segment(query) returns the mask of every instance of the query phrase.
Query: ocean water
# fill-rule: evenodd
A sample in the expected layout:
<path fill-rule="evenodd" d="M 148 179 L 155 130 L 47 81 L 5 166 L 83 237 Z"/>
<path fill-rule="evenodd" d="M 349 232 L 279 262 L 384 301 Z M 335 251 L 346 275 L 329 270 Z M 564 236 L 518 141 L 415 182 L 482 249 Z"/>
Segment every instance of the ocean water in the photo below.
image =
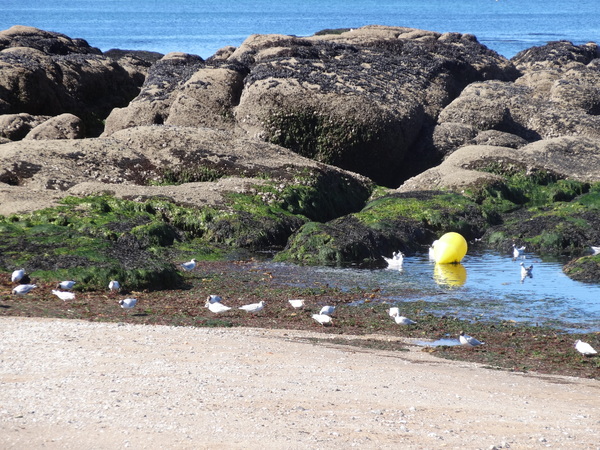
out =
<path fill-rule="evenodd" d="M 0 29 L 6 29 L 14 25 L 26 25 L 62 33 L 74 38 L 82 38 L 104 51 L 114 48 L 156 51 L 162 53 L 178 51 L 196 54 L 206 58 L 222 47 L 229 45 L 237 46 L 252 34 L 281 34 L 307 36 L 326 28 L 354 28 L 372 24 L 409 27 L 442 32 L 473 33 L 481 43 L 509 58 L 521 50 L 558 40 L 568 40 L 576 44 L 600 41 L 599 1 L 595 0 L 558 1 L 554 0 L 307 0 L 298 1 L 278 0 L 77 0 L 0 0 Z"/>

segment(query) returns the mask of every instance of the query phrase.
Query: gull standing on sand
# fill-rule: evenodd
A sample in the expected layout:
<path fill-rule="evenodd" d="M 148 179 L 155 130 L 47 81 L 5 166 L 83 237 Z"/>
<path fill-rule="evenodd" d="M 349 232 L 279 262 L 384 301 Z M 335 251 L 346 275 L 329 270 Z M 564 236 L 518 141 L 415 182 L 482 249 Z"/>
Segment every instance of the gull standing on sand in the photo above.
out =
<path fill-rule="evenodd" d="M 193 270 L 196 266 L 196 260 L 194 259 L 192 259 L 189 261 L 181 264 L 181 266 L 185 271 L 189 271 Z"/>
<path fill-rule="evenodd" d="M 264 308 L 265 304 L 264 300 L 259 302 L 259 303 L 250 304 L 239 307 L 238 308 L 251 313 L 255 313 L 260 311 Z"/>
<path fill-rule="evenodd" d="M 206 307 L 212 312 L 216 314 L 222 313 L 230 310 L 232 308 L 226 306 L 219 302 L 217 302 L 211 303 L 211 302 L 207 300 L 205 304 L 205 308 Z"/>
<path fill-rule="evenodd" d="M 21 280 L 25 275 L 25 271 L 22 267 L 22 269 L 14 270 L 11 276 L 11 281 L 14 283 L 21 281 Z"/>
<path fill-rule="evenodd" d="M 292 307 L 296 309 L 300 309 L 304 307 L 305 303 L 305 300 L 303 299 L 290 299 L 288 301 Z"/>
<path fill-rule="evenodd" d="M 580 340 L 576 340 L 575 346 L 576 350 L 580 352 L 582 355 L 587 356 L 591 356 L 597 354 L 597 351 L 589 344 Z"/>
<path fill-rule="evenodd" d="M 12 290 L 12 294 L 22 295 L 30 292 L 37 287 L 35 284 L 22 284 L 17 286 Z"/>
<path fill-rule="evenodd" d="M 329 316 L 333 314 L 335 310 L 336 307 L 334 306 L 323 306 L 321 309 L 319 314 L 322 315 L 327 315 Z"/>
<path fill-rule="evenodd" d="M 68 281 L 64 281 L 60 282 L 57 284 L 57 288 L 68 290 L 72 289 L 73 287 L 76 283 L 75 281 L 70 280 Z"/>
<path fill-rule="evenodd" d="M 123 309 L 128 310 L 133 309 L 136 305 L 138 300 L 134 298 L 125 298 L 127 299 L 120 300 L 119 303 Z"/>
<path fill-rule="evenodd" d="M 332 320 L 330 316 L 325 314 L 314 314 L 313 313 L 312 318 L 323 326 L 332 324 Z"/>
<path fill-rule="evenodd" d="M 416 324 L 416 322 L 403 316 L 398 315 L 396 316 L 395 317 L 395 322 L 399 325 L 411 325 Z"/>
<path fill-rule="evenodd" d="M 459 335 L 459 340 L 462 345 L 467 346 L 473 347 L 481 345 L 484 345 L 485 343 L 478 340 L 464 333 L 464 331 L 461 331 Z"/>
<path fill-rule="evenodd" d="M 72 300 L 75 298 L 75 294 L 70 292 L 65 292 L 57 290 L 52 290 L 52 294 L 53 294 L 58 297 L 63 301 Z"/>

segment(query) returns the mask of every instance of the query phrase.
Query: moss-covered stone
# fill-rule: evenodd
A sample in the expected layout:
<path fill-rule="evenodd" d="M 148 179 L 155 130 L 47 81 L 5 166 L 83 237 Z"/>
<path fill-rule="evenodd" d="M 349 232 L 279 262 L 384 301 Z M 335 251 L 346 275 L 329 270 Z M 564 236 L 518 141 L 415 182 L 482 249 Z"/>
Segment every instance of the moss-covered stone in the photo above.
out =
<path fill-rule="evenodd" d="M 366 265 L 380 265 L 384 262 L 382 255 L 391 256 L 392 252 L 399 250 L 408 254 L 413 253 L 432 243 L 441 234 L 451 231 L 459 232 L 469 239 L 481 235 L 485 229 L 487 223 L 478 205 L 465 197 L 457 194 L 441 192 L 420 192 L 408 194 L 396 194 L 378 195 L 359 212 L 342 217 L 324 224 L 307 223 L 291 237 L 286 248 L 274 257 L 279 261 L 290 261 L 304 264 L 337 265 L 355 264 Z"/>
<path fill-rule="evenodd" d="M 571 278 L 580 281 L 598 283 L 600 282 L 600 255 L 593 255 L 591 256 L 585 256 L 574 260 L 565 265 L 563 269 L 564 273 Z"/>

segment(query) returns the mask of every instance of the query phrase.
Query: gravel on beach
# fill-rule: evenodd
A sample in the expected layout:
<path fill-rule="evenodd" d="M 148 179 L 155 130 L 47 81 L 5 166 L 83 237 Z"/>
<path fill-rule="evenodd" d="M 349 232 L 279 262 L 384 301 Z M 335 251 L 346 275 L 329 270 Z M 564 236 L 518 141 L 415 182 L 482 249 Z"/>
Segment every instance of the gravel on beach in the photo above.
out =
<path fill-rule="evenodd" d="M 313 332 L 240 328 L 198 328 L 99 323 L 70 320 L 1 317 L 0 322 L 0 447 L 4 449 L 41 448 L 59 449 L 158 448 L 278 448 L 474 448 L 600 448 L 600 382 L 594 380 L 499 371 L 472 364 L 438 359 L 414 345 L 407 344 L 408 351 L 395 352 L 357 348 L 326 341 L 332 337 Z M 308 339 L 320 336 L 325 342 L 318 345 Z"/>

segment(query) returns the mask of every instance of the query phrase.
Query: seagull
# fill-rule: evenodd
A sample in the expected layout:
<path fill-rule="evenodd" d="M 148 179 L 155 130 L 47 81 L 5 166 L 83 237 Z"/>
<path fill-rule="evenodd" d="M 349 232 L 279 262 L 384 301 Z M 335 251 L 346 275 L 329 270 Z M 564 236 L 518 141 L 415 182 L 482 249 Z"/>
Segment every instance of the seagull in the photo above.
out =
<path fill-rule="evenodd" d="M 591 356 L 597 354 L 597 351 L 589 344 L 580 340 L 576 340 L 575 347 L 577 351 L 578 351 L 585 356 Z"/>
<path fill-rule="evenodd" d="M 214 303 L 219 303 L 222 301 L 222 297 L 217 295 L 212 294 L 207 297 L 207 302 Z"/>
<path fill-rule="evenodd" d="M 484 342 L 480 342 L 480 341 L 466 334 L 462 331 L 461 331 L 459 335 L 459 340 L 462 345 L 467 346 L 474 347 L 476 346 L 485 344 Z"/>
<path fill-rule="evenodd" d="M 65 292 L 57 290 L 52 290 L 52 294 L 56 295 L 58 297 L 64 301 L 71 300 L 73 300 L 75 298 L 75 294 L 70 292 Z"/>
<path fill-rule="evenodd" d="M 121 287 L 119 282 L 115 280 L 111 280 L 109 283 L 108 287 L 111 292 L 115 292 L 119 291 Z"/>
<path fill-rule="evenodd" d="M 334 312 L 336 307 L 334 306 L 323 306 L 319 314 L 322 315 L 327 315 L 329 316 L 333 314 Z"/>
<path fill-rule="evenodd" d="M 231 307 L 228 307 L 219 302 L 211 303 L 211 302 L 207 300 L 206 304 L 205 302 L 205 307 L 206 307 L 212 312 L 217 314 L 220 313 L 225 312 L 231 309 Z"/>
<path fill-rule="evenodd" d="M 593 255 L 595 255 L 600 254 L 600 246 L 591 246 L 591 251 L 592 249 Z"/>
<path fill-rule="evenodd" d="M 16 286 L 12 291 L 13 294 L 23 295 L 28 293 L 38 286 L 34 285 L 36 284 L 23 284 Z"/>
<path fill-rule="evenodd" d="M 138 300 L 134 298 L 127 298 L 123 300 L 118 301 L 120 302 L 119 303 L 123 309 L 129 310 L 133 308 L 137 303 Z"/>
<path fill-rule="evenodd" d="M 416 322 L 409 319 L 403 316 L 398 315 L 396 316 L 395 317 L 395 322 L 399 325 L 409 325 L 416 324 Z"/>
<path fill-rule="evenodd" d="M 532 278 L 532 273 L 533 265 L 531 265 L 528 267 L 525 266 L 523 262 L 520 263 L 521 269 L 521 281 L 523 282 L 525 278 L 530 277 L 528 278 Z"/>
<path fill-rule="evenodd" d="M 248 312 L 255 313 L 260 311 L 264 308 L 265 304 L 264 300 L 259 302 L 259 303 L 250 304 L 242 306 L 238 308 L 244 310 Z"/>
<path fill-rule="evenodd" d="M 526 248 L 525 246 L 519 247 L 517 247 L 514 243 L 513 245 L 513 259 L 517 260 L 516 259 L 520 257 L 520 252 L 524 251 Z"/>
<path fill-rule="evenodd" d="M 192 259 L 189 261 L 181 264 L 181 267 L 186 271 L 190 271 L 194 269 L 196 265 L 196 260 L 194 259 Z"/>
<path fill-rule="evenodd" d="M 74 281 L 62 281 L 57 284 L 57 288 L 61 288 L 67 290 L 69 290 L 73 288 L 73 286 L 77 283 Z"/>
<path fill-rule="evenodd" d="M 300 309 L 304 307 L 305 303 L 305 300 L 303 299 L 291 299 L 289 300 L 288 300 L 291 306 L 296 309 Z"/>
<path fill-rule="evenodd" d="M 393 307 L 389 309 L 388 314 L 393 318 L 399 316 L 399 308 L 397 307 Z"/>
<path fill-rule="evenodd" d="M 403 258 L 404 256 L 402 252 L 398 251 L 399 252 L 393 252 L 392 257 L 392 258 L 383 257 L 387 264 L 388 264 L 388 268 L 401 268 L 403 264 Z"/>
<path fill-rule="evenodd" d="M 25 275 L 25 271 L 23 268 L 18 270 L 13 271 L 11 278 L 11 281 L 15 283 L 21 281 L 21 280 Z"/>
<path fill-rule="evenodd" d="M 314 314 L 313 313 L 312 318 L 323 326 L 332 324 L 332 320 L 330 316 L 325 314 Z"/>

